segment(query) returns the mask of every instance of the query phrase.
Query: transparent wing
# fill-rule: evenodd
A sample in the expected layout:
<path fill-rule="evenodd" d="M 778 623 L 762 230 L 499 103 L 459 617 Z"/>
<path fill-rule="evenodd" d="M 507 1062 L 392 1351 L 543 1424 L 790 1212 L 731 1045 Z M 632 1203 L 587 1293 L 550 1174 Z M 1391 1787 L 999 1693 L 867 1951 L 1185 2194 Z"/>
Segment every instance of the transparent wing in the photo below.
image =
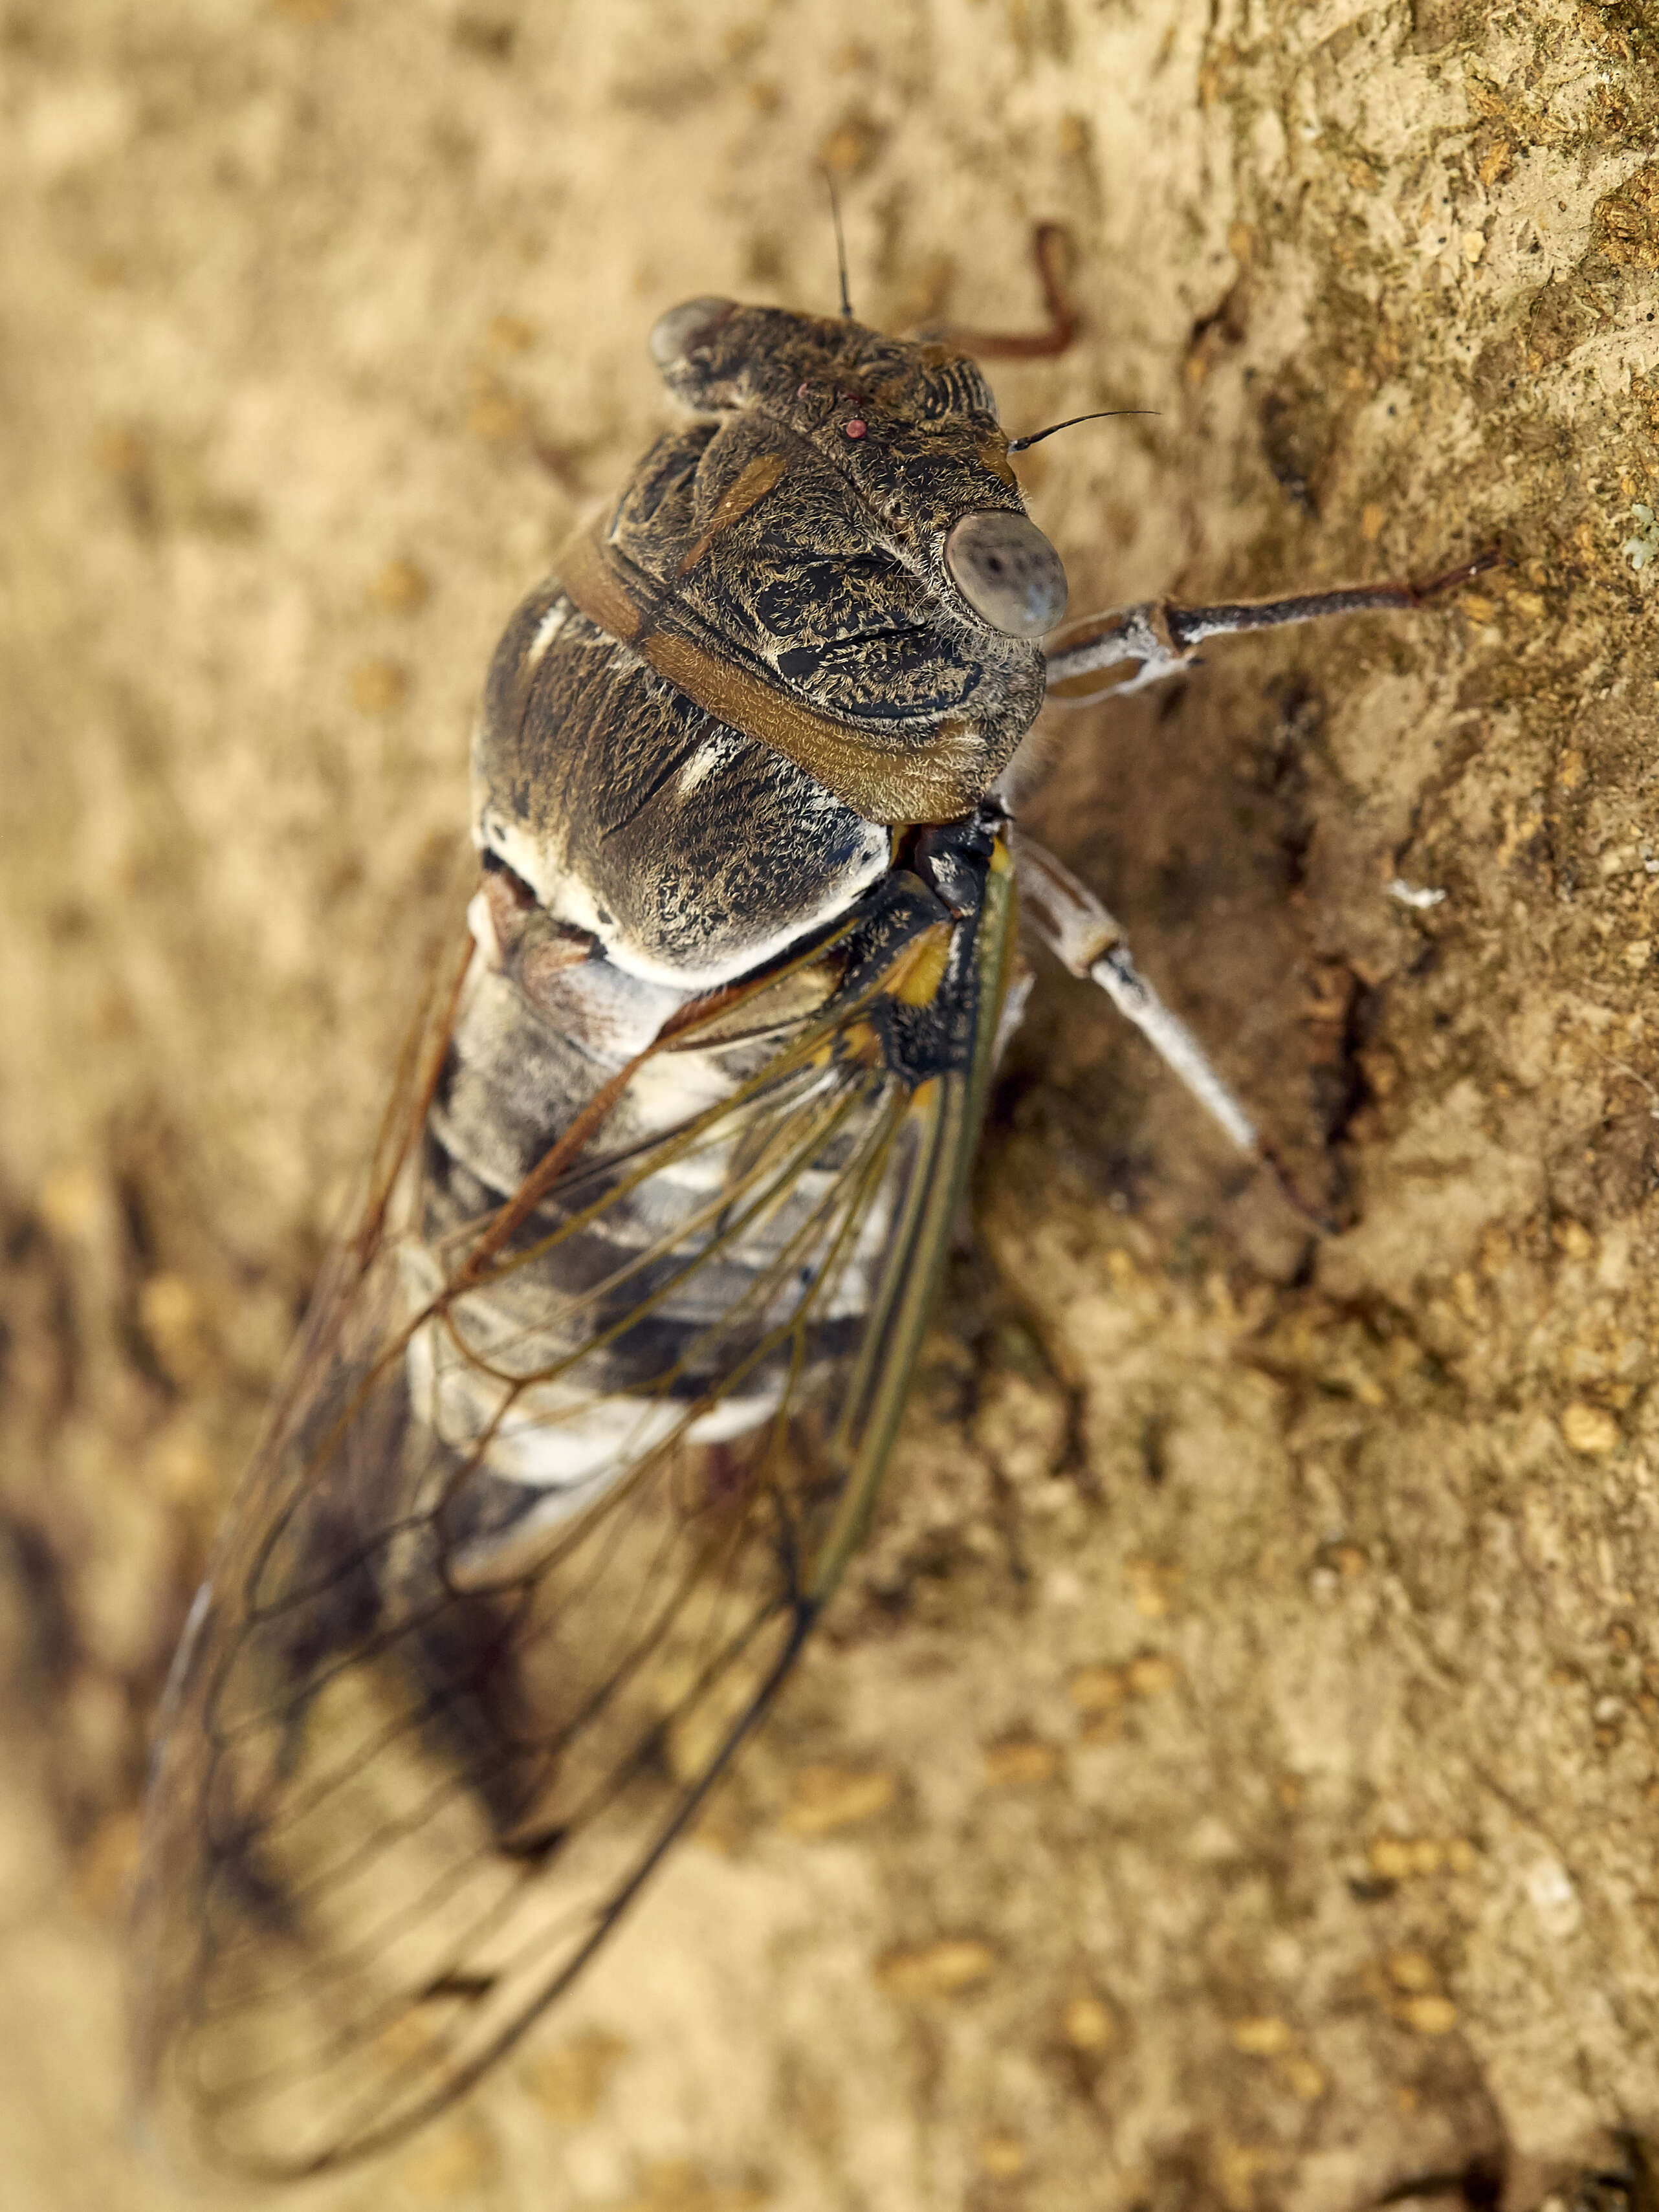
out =
<path fill-rule="evenodd" d="M 451 1002 L 422 1067 L 411 1062 L 383 1138 L 365 1221 L 321 1285 L 270 1433 L 232 1515 L 176 1663 L 151 1787 L 138 1913 L 137 2057 L 153 2110 L 187 2126 L 211 2160 L 274 2178 L 313 2174 L 388 2146 L 474 2082 L 589 1960 L 777 1689 L 855 1543 L 884 1466 L 976 1133 L 1011 938 L 1011 880 L 1000 841 L 979 912 L 941 925 L 939 903 L 839 966 L 814 1012 L 765 1029 L 766 1005 L 737 990 L 690 1012 L 593 1097 L 516 1192 L 445 1239 L 440 1272 L 403 1224 L 420 1218 L 425 1128 L 441 1087 Z M 638 1142 L 626 1141 L 629 1097 L 690 1046 L 745 1035 L 752 1069 L 729 1095 Z M 565 1425 L 606 1449 L 602 1474 L 562 1492 L 499 1474 Z M 908 1066 L 891 1038 L 925 1014 L 954 975 L 960 1048 Z M 444 1411 L 460 1385 L 487 1415 L 459 1445 Z M 518 1335 L 501 1321 L 521 1285 L 526 1318 Z"/>

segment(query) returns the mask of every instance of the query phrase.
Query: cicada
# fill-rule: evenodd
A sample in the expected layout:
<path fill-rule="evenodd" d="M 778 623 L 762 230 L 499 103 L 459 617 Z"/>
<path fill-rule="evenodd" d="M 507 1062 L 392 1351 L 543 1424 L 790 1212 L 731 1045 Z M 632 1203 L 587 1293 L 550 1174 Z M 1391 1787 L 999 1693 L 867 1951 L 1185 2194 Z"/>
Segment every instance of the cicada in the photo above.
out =
<path fill-rule="evenodd" d="M 1048 696 L 1167 676 L 1206 637 L 1331 613 L 1414 605 L 1430 587 L 1394 585 L 1203 610 L 1151 604 L 1066 625 L 1062 562 L 1025 511 L 991 389 L 969 348 L 888 337 L 858 323 L 700 297 L 661 317 L 649 343 L 669 392 L 687 410 L 512 617 L 489 672 L 473 757 L 478 883 L 452 974 L 398 1079 L 355 1232 L 337 1250 L 181 1642 L 153 1770 L 138 1911 L 137 2063 L 155 2104 L 185 2115 L 213 2160 L 272 2178 L 313 2174 L 388 2147 L 473 2085 L 582 1971 L 769 1706 L 835 1589 L 880 1490 L 964 1188 L 994 1068 L 1025 989 L 1016 926 L 1106 988 L 1244 1148 L 1263 1147 L 1194 1039 L 1144 981 L 1106 909 L 1014 825 L 1018 749 Z"/>

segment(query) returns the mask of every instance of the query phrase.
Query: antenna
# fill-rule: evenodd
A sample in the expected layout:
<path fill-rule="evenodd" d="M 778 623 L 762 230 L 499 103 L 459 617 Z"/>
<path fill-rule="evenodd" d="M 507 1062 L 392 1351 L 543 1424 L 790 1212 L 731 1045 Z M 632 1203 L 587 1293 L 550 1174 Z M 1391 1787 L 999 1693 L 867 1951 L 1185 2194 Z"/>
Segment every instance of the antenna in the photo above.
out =
<path fill-rule="evenodd" d="M 839 201 L 833 174 L 826 163 L 820 166 L 830 199 L 836 241 L 842 316 L 852 320 L 854 313 L 850 299 L 847 259 Z"/>
<path fill-rule="evenodd" d="M 1060 430 L 1091 420 L 1112 419 L 1122 416 L 1156 416 L 1160 410 L 1135 409 L 1132 410 L 1103 410 L 1066 420 L 1036 432 L 1010 441 L 1006 450 L 1011 453 L 1022 452 Z"/>

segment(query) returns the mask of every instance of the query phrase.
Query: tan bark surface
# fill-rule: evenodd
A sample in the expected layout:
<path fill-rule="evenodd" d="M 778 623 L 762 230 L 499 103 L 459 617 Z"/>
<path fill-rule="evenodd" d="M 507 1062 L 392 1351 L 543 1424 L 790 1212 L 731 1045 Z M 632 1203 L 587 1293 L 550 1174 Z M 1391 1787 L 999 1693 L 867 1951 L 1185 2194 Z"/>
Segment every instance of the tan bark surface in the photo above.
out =
<path fill-rule="evenodd" d="M 1011 423 L 1139 404 L 1158 417 L 1080 428 L 1030 455 L 1032 508 L 1068 559 L 1075 610 L 1169 592 L 1190 600 L 1434 570 L 1495 543 L 1511 564 L 1450 605 L 1213 649 L 1177 687 L 1060 722 L 1031 823 L 1109 901 L 1155 976 L 1340 1223 L 1323 1240 L 1247 1171 L 1089 988 L 1043 972 L 983 1147 L 975 1243 L 957 1267 L 881 1528 L 775 1723 L 580 1993 L 471 2109 L 330 2205 L 994 2212 L 1344 2212 L 1416 2178 L 1519 2209 L 1659 2136 L 1659 1401 L 1654 1399 L 1659 646 L 1659 20 L 1651 3 L 1197 0 L 3 0 L 0 24 L 0 702 L 4 1584 L 0 1584 L 0 2165 L 8 2212 L 176 2204 L 124 2136 L 116 1975 L 144 1731 L 188 1592 L 371 1123 L 465 818 L 468 717 L 496 629 L 573 522 L 665 417 L 643 334 L 664 307 L 713 290 L 824 308 L 835 292 L 817 155 L 841 176 L 856 305 L 875 324 L 1034 322 L 1033 222 L 1066 226 L 1085 332 L 1062 361 L 992 370 Z"/>

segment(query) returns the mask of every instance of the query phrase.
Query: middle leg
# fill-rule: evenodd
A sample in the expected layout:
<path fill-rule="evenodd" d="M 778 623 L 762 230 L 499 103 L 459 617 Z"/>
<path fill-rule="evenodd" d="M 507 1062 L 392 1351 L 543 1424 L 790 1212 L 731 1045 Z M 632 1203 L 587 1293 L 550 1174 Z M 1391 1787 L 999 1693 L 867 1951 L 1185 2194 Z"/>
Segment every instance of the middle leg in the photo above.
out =
<path fill-rule="evenodd" d="M 1097 983 L 1242 1152 L 1266 1165 L 1288 1203 L 1323 1233 L 1334 1228 L 1329 1218 L 1305 1198 L 1287 1173 L 1273 1146 L 1259 1133 L 1247 1109 L 1212 1064 L 1195 1035 L 1163 1000 L 1135 964 L 1121 926 L 1099 900 L 1050 852 L 1020 835 L 1014 846 L 1022 916 L 1069 972 Z"/>

